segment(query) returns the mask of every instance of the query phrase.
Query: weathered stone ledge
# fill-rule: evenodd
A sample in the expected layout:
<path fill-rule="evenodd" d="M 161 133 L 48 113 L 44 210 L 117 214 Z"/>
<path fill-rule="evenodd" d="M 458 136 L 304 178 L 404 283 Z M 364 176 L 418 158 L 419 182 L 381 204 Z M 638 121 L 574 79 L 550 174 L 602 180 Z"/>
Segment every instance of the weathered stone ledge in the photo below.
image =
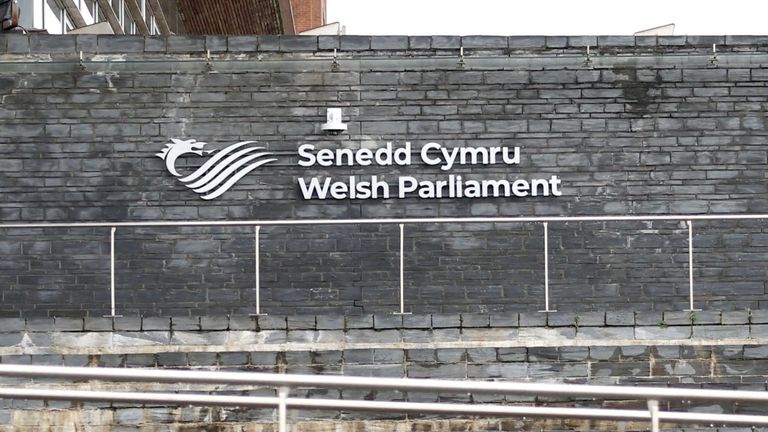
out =
<path fill-rule="evenodd" d="M 637 327 L 720 326 L 754 324 L 768 324 L 768 310 L 743 310 L 739 311 L 666 311 L 571 312 L 513 312 L 482 314 L 471 313 L 457 314 L 418 314 L 314 315 L 290 315 L 170 317 L 142 316 L 74 318 L 70 317 L 32 318 L 0 318 L 0 333 L 31 332 L 65 332 L 158 331 L 287 330 L 347 330 L 368 329 L 379 330 L 402 329 L 490 328 L 553 327 Z"/>
<path fill-rule="evenodd" d="M 159 54 L 210 53 L 215 54 L 225 52 L 239 53 L 280 52 L 284 53 L 303 52 L 337 52 L 341 57 L 350 53 L 396 52 L 457 51 L 463 47 L 465 55 L 487 51 L 514 52 L 568 51 L 583 52 L 589 45 L 593 56 L 625 49 L 635 51 L 644 49 L 655 52 L 676 50 L 711 52 L 713 44 L 717 45 L 717 52 L 742 51 L 749 47 L 756 48 L 768 45 L 768 37 L 764 36 L 586 36 L 348 36 L 275 36 L 268 35 L 230 36 L 184 36 L 152 37 L 121 35 L 81 35 L 7 34 L 0 36 L 0 53 L 32 54 L 45 53 L 54 54 L 71 53 L 128 54 L 144 53 Z"/>
<path fill-rule="evenodd" d="M 316 316 L 198 317 L 90 318 L 31 319 L 27 320 L 4 319 L 0 321 L 0 355 L 81 354 L 119 353 L 271 351 L 327 351 L 361 349 L 451 349 L 580 346 L 640 346 L 757 345 L 768 344 L 768 324 L 762 310 L 738 316 L 735 312 L 717 313 L 664 313 L 655 322 L 649 313 L 525 314 L 510 314 L 504 317 L 480 314 L 448 315 L 420 315 Z"/>

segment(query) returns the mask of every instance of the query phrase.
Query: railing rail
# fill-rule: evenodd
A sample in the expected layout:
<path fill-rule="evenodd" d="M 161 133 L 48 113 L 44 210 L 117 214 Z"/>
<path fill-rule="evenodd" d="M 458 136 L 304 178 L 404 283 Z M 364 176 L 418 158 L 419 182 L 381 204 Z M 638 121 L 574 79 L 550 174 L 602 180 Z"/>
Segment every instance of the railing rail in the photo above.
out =
<path fill-rule="evenodd" d="M 681 214 L 679 215 L 619 215 L 597 216 L 544 216 L 504 217 L 461 217 L 439 218 L 390 218 L 334 219 L 257 220 L 159 221 L 111 222 L 66 222 L 44 223 L 12 223 L 0 224 L 0 229 L 90 228 L 110 228 L 110 280 L 111 316 L 116 317 L 115 289 L 116 285 L 115 266 L 115 233 L 118 228 L 187 227 L 254 227 L 255 279 L 255 315 L 262 315 L 260 291 L 260 231 L 263 226 L 338 225 L 398 224 L 400 229 L 399 277 L 399 308 L 396 314 L 406 314 L 405 301 L 405 273 L 404 246 L 405 224 L 464 224 L 487 223 L 542 223 L 544 231 L 544 276 L 544 309 L 540 312 L 556 312 L 550 306 L 549 265 L 549 240 L 548 233 L 549 223 L 598 222 L 610 222 L 633 221 L 639 222 L 668 221 L 685 222 L 688 230 L 688 257 L 689 311 L 698 311 L 694 305 L 694 268 L 693 221 L 768 220 L 768 214 Z"/>
<path fill-rule="evenodd" d="M 406 413 L 431 413 L 455 415 L 478 415 L 502 417 L 525 416 L 537 417 L 649 421 L 656 432 L 660 422 L 677 423 L 761 425 L 768 425 L 768 416 L 698 412 L 694 413 L 659 411 L 659 400 L 683 400 L 768 402 L 768 392 L 753 391 L 617 386 L 595 386 L 578 384 L 527 383 L 358 377 L 326 375 L 302 375 L 184 370 L 96 368 L 1 364 L 0 376 L 131 382 L 210 384 L 224 384 L 248 386 L 267 386 L 276 388 L 278 397 L 231 396 L 193 393 L 184 394 L 163 392 L 153 393 L 7 387 L 0 387 L 0 398 L 105 402 L 162 403 L 179 405 L 271 407 L 278 409 L 278 431 L 286 431 L 286 414 L 288 409 L 352 410 Z M 514 405 L 441 403 L 288 398 L 290 388 L 342 388 L 393 390 L 416 392 L 482 393 L 601 398 L 608 399 L 645 400 L 649 410 L 528 406 Z"/>

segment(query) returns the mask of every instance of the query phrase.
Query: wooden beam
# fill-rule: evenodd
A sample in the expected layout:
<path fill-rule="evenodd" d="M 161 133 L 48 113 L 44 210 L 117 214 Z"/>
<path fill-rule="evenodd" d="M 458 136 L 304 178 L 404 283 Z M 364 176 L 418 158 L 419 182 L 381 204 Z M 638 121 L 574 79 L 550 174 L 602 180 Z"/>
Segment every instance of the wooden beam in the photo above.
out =
<path fill-rule="evenodd" d="M 79 9 L 73 0 L 62 0 L 62 4 L 68 15 L 70 20 L 75 28 L 79 28 L 84 27 L 87 25 Z"/>
<path fill-rule="evenodd" d="M 163 11 L 160 5 L 158 0 L 148 0 L 148 2 L 155 18 L 156 22 L 161 34 L 164 36 L 172 35 Z"/>
<path fill-rule="evenodd" d="M 295 35 L 296 33 L 293 12 L 291 2 L 291 0 L 278 0 L 279 10 L 282 26 L 282 30 L 283 34 L 288 35 Z"/>
<path fill-rule="evenodd" d="M 138 32 L 143 35 L 148 35 L 150 32 L 148 28 L 147 24 L 142 15 L 137 0 L 125 0 L 125 3 L 128 8 L 131 15 L 136 25 Z"/>
<path fill-rule="evenodd" d="M 123 28 L 122 28 L 115 12 L 110 4 L 109 0 L 97 0 L 99 7 L 100 12 L 105 16 L 115 34 L 124 34 Z"/>

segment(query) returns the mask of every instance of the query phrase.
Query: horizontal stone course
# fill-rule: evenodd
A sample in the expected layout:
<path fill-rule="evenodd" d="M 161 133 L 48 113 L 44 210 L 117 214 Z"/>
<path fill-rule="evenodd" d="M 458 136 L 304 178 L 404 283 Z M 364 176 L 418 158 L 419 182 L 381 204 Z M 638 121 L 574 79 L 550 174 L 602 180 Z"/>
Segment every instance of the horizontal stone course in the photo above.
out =
<path fill-rule="evenodd" d="M 214 53 L 259 51 L 292 52 L 311 52 L 338 49 L 348 52 L 377 50 L 420 51 L 439 49 L 458 49 L 462 46 L 469 49 L 515 49 L 556 50 L 592 47 L 597 55 L 603 47 L 611 49 L 653 47 L 695 47 L 710 51 L 713 44 L 717 45 L 718 51 L 723 52 L 735 47 L 765 45 L 765 37 L 757 36 L 616 36 L 470 36 L 421 36 L 417 37 L 397 36 L 254 36 L 191 36 L 145 37 L 122 35 L 39 35 L 3 34 L 0 38 L 0 52 L 23 53 L 27 51 L 45 53 L 77 53 L 81 50 L 88 53 L 112 54 L 125 53 L 203 53 L 209 50 Z"/>

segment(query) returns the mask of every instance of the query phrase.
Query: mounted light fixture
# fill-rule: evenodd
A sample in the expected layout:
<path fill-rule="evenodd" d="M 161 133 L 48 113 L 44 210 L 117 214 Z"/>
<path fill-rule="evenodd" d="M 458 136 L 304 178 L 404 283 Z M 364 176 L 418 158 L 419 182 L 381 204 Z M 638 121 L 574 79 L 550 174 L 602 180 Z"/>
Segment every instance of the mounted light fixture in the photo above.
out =
<path fill-rule="evenodd" d="M 327 119 L 326 123 L 321 126 L 321 130 L 327 134 L 334 135 L 338 135 L 347 130 L 347 124 L 344 123 L 342 117 L 342 108 L 327 108 Z"/>

